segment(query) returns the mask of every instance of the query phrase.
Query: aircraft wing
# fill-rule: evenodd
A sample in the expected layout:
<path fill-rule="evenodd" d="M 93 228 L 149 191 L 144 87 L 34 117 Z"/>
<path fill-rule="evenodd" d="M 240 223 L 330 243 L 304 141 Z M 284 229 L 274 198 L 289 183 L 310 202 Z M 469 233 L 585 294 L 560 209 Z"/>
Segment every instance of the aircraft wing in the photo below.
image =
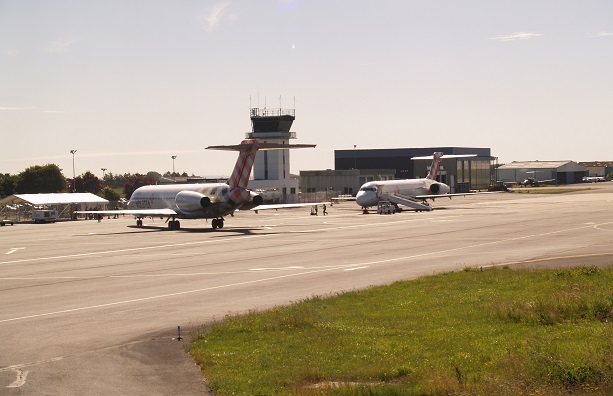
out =
<path fill-rule="evenodd" d="M 75 213 L 82 214 L 104 214 L 113 215 L 117 214 L 122 215 L 127 215 L 142 216 L 146 217 L 151 216 L 170 216 L 177 215 L 177 212 L 171 209 L 139 209 L 135 210 L 93 210 L 79 211 L 75 211 Z"/>
<path fill-rule="evenodd" d="M 431 199 L 433 200 L 437 198 L 442 198 L 447 197 L 451 198 L 455 196 L 461 196 L 476 195 L 487 194 L 502 193 L 505 191 L 489 191 L 487 192 L 480 192 L 458 193 L 441 194 L 437 195 L 419 195 L 415 196 L 415 198 L 420 199 Z"/>
<path fill-rule="evenodd" d="M 287 208 L 302 207 L 320 205 L 331 205 L 331 202 L 312 202 L 308 203 L 304 203 L 282 204 L 265 204 L 254 207 L 249 210 L 254 211 L 272 209 L 280 209 Z"/>
<path fill-rule="evenodd" d="M 334 202 L 349 201 L 356 201 L 356 197 L 334 197 L 336 198 L 332 198 L 330 199 Z"/>

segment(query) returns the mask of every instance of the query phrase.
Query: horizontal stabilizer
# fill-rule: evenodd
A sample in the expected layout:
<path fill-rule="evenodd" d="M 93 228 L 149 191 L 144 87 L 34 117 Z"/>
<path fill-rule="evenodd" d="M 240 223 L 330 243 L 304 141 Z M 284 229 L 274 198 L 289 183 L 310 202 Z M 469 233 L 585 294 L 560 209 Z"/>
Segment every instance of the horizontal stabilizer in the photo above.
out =
<path fill-rule="evenodd" d="M 258 150 L 280 150 L 285 149 L 308 148 L 313 148 L 317 145 L 309 144 L 289 144 L 267 143 L 258 143 Z M 251 143 L 242 143 L 237 145 L 227 145 L 209 146 L 205 149 L 215 150 L 236 151 L 243 151 L 249 149 L 254 145 Z"/>
<path fill-rule="evenodd" d="M 462 158 L 475 157 L 478 155 L 477 154 L 457 155 L 450 155 L 444 154 L 440 157 L 443 159 L 456 158 Z M 431 155 L 427 156 L 423 156 L 413 157 L 410 159 L 415 160 L 430 160 L 434 157 Z"/>
<path fill-rule="evenodd" d="M 117 210 L 94 210 L 76 211 L 73 213 L 82 214 L 93 214 L 116 215 L 123 215 L 146 216 L 144 217 L 153 216 L 172 216 L 177 215 L 177 212 L 169 208 L 164 208 L 162 209 L 155 209 Z"/>
<path fill-rule="evenodd" d="M 288 208 L 303 207 L 321 205 L 331 205 L 331 202 L 312 202 L 308 203 L 303 203 L 281 204 L 265 204 L 254 207 L 250 209 L 254 211 L 272 209 L 283 209 Z"/>

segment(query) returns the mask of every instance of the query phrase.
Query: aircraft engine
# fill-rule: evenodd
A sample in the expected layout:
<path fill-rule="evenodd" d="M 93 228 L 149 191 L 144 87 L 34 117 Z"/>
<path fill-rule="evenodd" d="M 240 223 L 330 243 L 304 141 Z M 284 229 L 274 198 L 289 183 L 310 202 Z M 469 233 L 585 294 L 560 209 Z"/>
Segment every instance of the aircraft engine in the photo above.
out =
<path fill-rule="evenodd" d="M 430 185 L 429 189 L 431 194 L 438 194 L 440 191 L 440 184 L 436 183 L 434 183 Z"/>
<path fill-rule="evenodd" d="M 250 201 L 242 205 L 241 209 L 246 210 L 248 210 L 260 205 L 263 203 L 263 197 L 260 195 L 252 191 L 250 191 Z"/>
<path fill-rule="evenodd" d="M 263 197 L 260 195 L 253 193 L 250 195 L 252 196 L 252 200 L 251 203 L 255 206 L 261 205 L 263 202 Z"/>
<path fill-rule="evenodd" d="M 188 212 L 193 212 L 202 210 L 203 208 L 207 208 L 211 203 L 210 198 L 200 193 L 193 191 L 181 191 L 176 195 L 175 200 L 177 206 L 181 211 Z"/>

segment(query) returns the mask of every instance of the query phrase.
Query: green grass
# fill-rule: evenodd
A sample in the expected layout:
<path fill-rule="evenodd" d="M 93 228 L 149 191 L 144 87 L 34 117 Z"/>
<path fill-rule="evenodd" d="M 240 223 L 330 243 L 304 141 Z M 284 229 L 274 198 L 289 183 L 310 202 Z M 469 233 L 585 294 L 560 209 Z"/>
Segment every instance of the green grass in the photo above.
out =
<path fill-rule="evenodd" d="M 526 188 L 514 188 L 510 191 L 513 193 L 526 194 L 558 194 L 591 190 L 590 188 L 574 188 L 552 187 L 530 187 Z"/>
<path fill-rule="evenodd" d="M 226 317 L 223 321 L 204 328 L 194 339 L 189 351 L 201 366 L 210 387 L 219 395 L 490 395 L 613 394 L 613 268 L 580 267 L 574 269 L 544 270 L 514 270 L 499 268 L 448 273 L 324 298 L 317 297 L 268 311 Z"/>

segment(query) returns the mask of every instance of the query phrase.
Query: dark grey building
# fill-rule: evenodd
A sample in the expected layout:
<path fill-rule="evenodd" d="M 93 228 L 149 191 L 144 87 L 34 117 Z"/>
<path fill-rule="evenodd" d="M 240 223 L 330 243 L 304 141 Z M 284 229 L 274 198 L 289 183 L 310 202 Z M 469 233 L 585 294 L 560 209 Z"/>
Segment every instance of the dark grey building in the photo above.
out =
<path fill-rule="evenodd" d="M 431 160 L 412 160 L 413 157 L 431 156 L 435 152 L 442 152 L 446 155 L 474 155 L 474 157 L 456 158 L 443 158 L 438 180 L 449 185 L 453 192 L 463 192 L 470 189 L 485 189 L 493 182 L 493 162 L 496 158 L 491 156 L 491 148 L 455 147 L 433 147 L 429 148 L 364 149 L 335 150 L 335 166 L 336 170 L 353 169 L 395 169 L 395 179 L 407 179 L 425 177 L 431 165 Z"/>

